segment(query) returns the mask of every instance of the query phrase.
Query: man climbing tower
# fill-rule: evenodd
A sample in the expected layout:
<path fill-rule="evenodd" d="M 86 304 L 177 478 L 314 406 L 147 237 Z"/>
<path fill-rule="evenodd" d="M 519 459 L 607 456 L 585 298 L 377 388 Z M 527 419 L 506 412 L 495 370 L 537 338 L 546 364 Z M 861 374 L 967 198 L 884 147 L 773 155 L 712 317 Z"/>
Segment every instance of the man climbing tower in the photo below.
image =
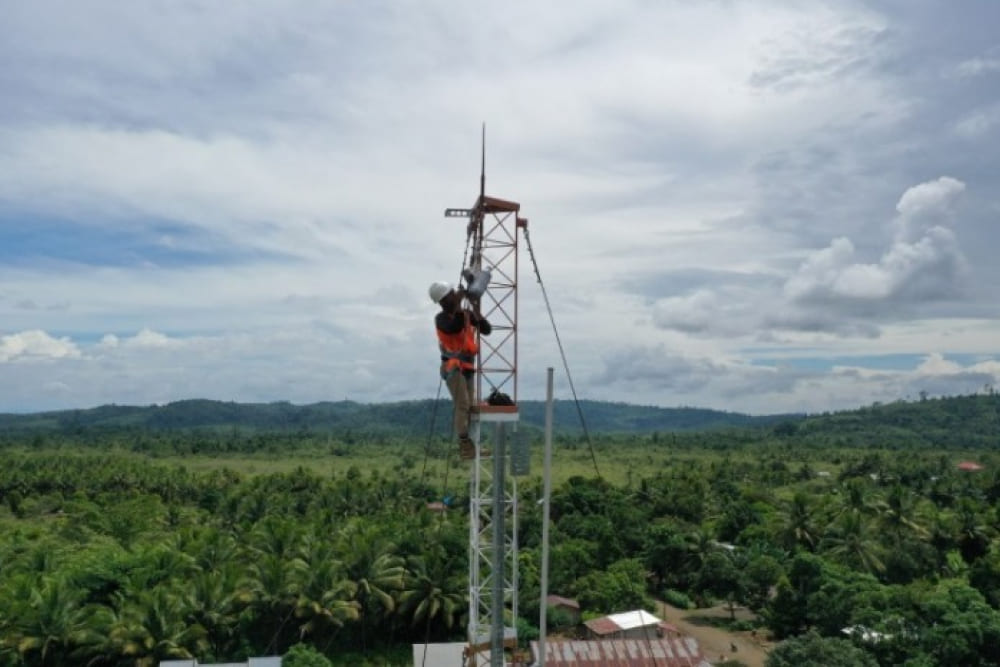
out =
<path fill-rule="evenodd" d="M 454 430 L 458 438 L 460 459 L 466 460 L 475 459 L 475 445 L 469 435 L 470 413 L 475 403 L 475 364 L 478 347 L 476 331 L 483 335 L 489 335 L 492 330 L 491 324 L 480 314 L 478 299 L 470 299 L 471 309 L 461 307 L 466 292 L 460 288 L 456 291 L 448 282 L 434 282 L 428 290 L 430 298 L 441 306 L 441 311 L 434 317 L 441 354 L 441 375 L 447 386 L 453 401 L 454 417 Z"/>

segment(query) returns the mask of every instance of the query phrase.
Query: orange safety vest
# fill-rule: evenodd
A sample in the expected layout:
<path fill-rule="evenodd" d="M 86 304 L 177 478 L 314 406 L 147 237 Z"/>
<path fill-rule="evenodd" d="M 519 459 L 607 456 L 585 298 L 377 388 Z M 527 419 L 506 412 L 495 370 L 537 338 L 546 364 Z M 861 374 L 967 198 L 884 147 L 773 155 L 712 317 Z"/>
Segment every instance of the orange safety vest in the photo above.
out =
<path fill-rule="evenodd" d="M 437 332 L 442 359 L 441 374 L 445 378 L 452 373 L 458 371 L 470 371 L 475 369 L 475 359 L 479 349 L 475 330 L 466 314 L 465 319 L 465 325 L 461 331 L 451 334 L 445 333 L 436 328 Z"/>

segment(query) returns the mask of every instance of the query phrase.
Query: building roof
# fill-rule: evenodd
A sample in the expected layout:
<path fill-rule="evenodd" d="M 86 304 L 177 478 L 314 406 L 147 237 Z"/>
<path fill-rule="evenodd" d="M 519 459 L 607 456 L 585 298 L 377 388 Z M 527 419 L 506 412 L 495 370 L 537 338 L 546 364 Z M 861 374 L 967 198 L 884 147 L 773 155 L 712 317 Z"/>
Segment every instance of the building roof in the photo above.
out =
<path fill-rule="evenodd" d="M 250 657 L 247 662 L 229 663 L 200 663 L 196 660 L 192 659 L 160 661 L 160 667 L 281 667 L 282 661 L 281 657 L 271 656 L 273 657 Z"/>
<path fill-rule="evenodd" d="M 568 598 L 553 594 L 549 594 L 546 598 L 547 605 L 558 605 L 571 607 L 575 609 L 579 609 L 579 604 L 577 600 Z"/>
<path fill-rule="evenodd" d="M 628 630 L 659 625 L 662 621 L 655 616 L 643 610 L 637 610 L 628 612 L 618 613 L 584 622 L 590 630 L 599 635 L 611 634 Z"/>
<path fill-rule="evenodd" d="M 860 625 L 843 627 L 841 631 L 846 635 L 859 638 L 868 643 L 877 643 L 885 639 L 891 639 L 892 635 L 879 632 Z"/>
<path fill-rule="evenodd" d="M 547 641 L 545 647 L 545 667 L 604 667 L 609 664 L 618 667 L 711 667 L 711 663 L 704 657 L 696 640 L 690 637 L 669 639 L 657 638 L 648 640 L 630 639 L 584 641 L 561 640 Z M 538 642 L 533 640 L 531 644 L 536 666 L 540 661 Z"/>
<path fill-rule="evenodd" d="M 412 644 L 413 664 L 417 666 L 425 665 L 431 667 L 452 665 L 460 666 L 465 664 L 464 651 L 469 645 L 465 642 L 451 642 L 448 643 Z"/>
<path fill-rule="evenodd" d="M 971 461 L 964 461 L 957 464 L 957 468 L 961 470 L 968 471 L 975 471 L 982 470 L 983 466 L 975 462 Z"/>

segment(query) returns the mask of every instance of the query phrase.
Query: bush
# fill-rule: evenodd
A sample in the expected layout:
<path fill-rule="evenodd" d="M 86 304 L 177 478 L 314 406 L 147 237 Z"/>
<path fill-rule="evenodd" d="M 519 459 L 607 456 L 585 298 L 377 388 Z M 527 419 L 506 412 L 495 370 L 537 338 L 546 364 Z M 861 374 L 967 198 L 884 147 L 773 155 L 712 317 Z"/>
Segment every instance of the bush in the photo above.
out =
<path fill-rule="evenodd" d="M 667 589 L 664 593 L 664 601 L 671 605 L 680 609 L 690 609 L 694 607 L 692 600 L 685 594 L 679 591 L 672 589 Z"/>
<path fill-rule="evenodd" d="M 332 667 L 331 661 L 309 644 L 299 643 L 290 648 L 283 658 L 282 663 L 283 667 Z"/>

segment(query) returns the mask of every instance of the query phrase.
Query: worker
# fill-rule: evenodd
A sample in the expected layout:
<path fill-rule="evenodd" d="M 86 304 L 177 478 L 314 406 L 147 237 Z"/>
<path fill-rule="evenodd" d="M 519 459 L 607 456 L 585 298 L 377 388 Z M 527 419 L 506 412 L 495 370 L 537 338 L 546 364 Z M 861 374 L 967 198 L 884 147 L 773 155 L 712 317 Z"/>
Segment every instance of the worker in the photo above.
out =
<path fill-rule="evenodd" d="M 441 376 L 447 386 L 453 401 L 454 418 L 454 431 L 458 438 L 460 459 L 468 460 L 476 458 L 475 445 L 469 435 L 470 416 L 475 404 L 475 364 L 478 347 L 476 331 L 483 335 L 489 335 L 492 330 L 491 324 L 480 314 L 478 298 L 470 300 L 472 308 L 466 308 L 462 305 L 466 295 L 463 289 L 456 290 L 448 283 L 439 281 L 432 284 L 429 289 L 430 299 L 441 306 L 441 311 L 434 317 L 441 354 Z"/>

